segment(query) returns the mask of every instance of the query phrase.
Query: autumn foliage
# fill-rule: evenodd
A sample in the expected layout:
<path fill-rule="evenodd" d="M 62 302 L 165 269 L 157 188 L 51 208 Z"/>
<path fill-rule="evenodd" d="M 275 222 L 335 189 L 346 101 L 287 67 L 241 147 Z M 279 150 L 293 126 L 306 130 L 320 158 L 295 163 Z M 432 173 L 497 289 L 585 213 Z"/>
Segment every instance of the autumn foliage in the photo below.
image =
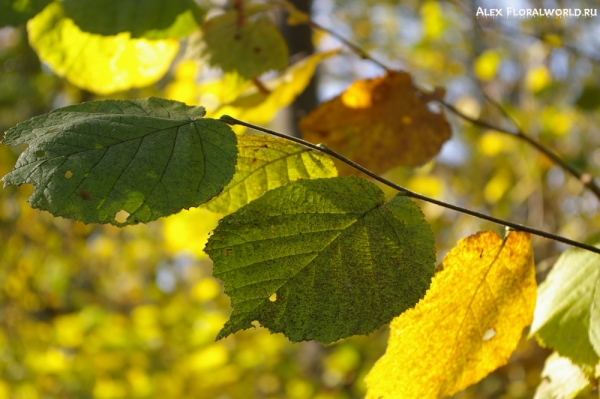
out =
<path fill-rule="evenodd" d="M 564 42 L 573 22 L 552 20 L 523 48 L 485 33 L 476 47 L 460 40 L 465 20 L 483 31 L 502 28 L 489 21 L 476 21 L 460 6 L 431 0 L 423 2 L 354 2 L 343 17 L 355 40 L 350 41 L 286 1 L 234 1 L 226 6 L 191 0 L 148 0 L 141 11 L 135 2 L 88 0 L 2 0 L 0 6 L 0 52 L 0 126 L 4 132 L 0 149 L 0 170 L 5 187 L 0 196 L 0 399 L 67 397 L 103 399 L 142 398 L 444 398 L 499 397 L 572 398 L 597 389 L 600 341 L 598 236 L 591 235 L 599 220 L 594 174 L 600 173 L 597 86 L 582 81 L 585 69 L 597 69 L 595 56 Z M 304 141 L 279 134 L 278 112 L 293 103 L 317 74 L 329 95 L 298 122 Z M 313 27 L 317 52 L 292 55 L 272 15 L 286 14 L 285 24 Z M 575 75 L 561 74 L 563 58 L 580 66 Z M 473 217 L 513 226 L 504 230 Z M 564 244 L 539 239 L 540 232 Z M 537 21 L 517 23 L 538 29 Z M 517 58 L 510 49 L 527 52 Z"/>

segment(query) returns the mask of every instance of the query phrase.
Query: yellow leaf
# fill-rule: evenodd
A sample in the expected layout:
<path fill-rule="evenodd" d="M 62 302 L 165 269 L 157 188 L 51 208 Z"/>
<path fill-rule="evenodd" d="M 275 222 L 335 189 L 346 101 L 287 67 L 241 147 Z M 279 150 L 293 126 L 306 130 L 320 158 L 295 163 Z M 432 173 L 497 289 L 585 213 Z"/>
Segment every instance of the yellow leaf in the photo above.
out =
<path fill-rule="evenodd" d="M 267 94 L 261 92 L 255 87 L 242 95 L 234 101 L 216 111 L 211 117 L 215 117 L 223 115 L 230 115 L 248 122 L 258 124 L 269 123 L 277 111 L 293 102 L 296 97 L 301 94 L 309 83 L 319 63 L 325 59 L 339 53 L 338 49 L 321 53 L 317 53 L 303 59 L 287 69 L 281 77 L 265 83 L 265 85 L 271 92 Z"/>
<path fill-rule="evenodd" d="M 295 7 L 295 5 L 288 1 L 284 0 L 280 2 L 288 13 L 287 24 L 291 26 L 294 26 L 306 24 L 310 22 L 310 17 L 307 13 L 302 11 Z"/>
<path fill-rule="evenodd" d="M 491 204 L 497 203 L 514 184 L 513 178 L 509 172 L 505 169 L 501 169 L 489 180 L 484 189 L 484 196 L 487 202 Z"/>
<path fill-rule="evenodd" d="M 475 74 L 483 81 L 489 81 L 493 79 L 496 75 L 501 62 L 501 58 L 499 53 L 495 50 L 485 50 L 475 61 L 473 67 Z"/>
<path fill-rule="evenodd" d="M 492 130 L 488 130 L 479 138 L 478 145 L 478 152 L 484 155 L 492 157 L 497 155 L 503 152 L 510 152 L 514 151 L 515 147 L 515 140 L 504 133 L 499 132 Z"/>
<path fill-rule="evenodd" d="M 198 98 L 197 85 L 195 81 L 198 66 L 196 62 L 188 60 L 178 64 L 175 70 L 175 79 L 166 86 L 165 91 L 165 98 L 183 102 L 189 105 L 198 104 Z"/>
<path fill-rule="evenodd" d="M 552 78 L 550 72 L 546 66 L 540 66 L 529 70 L 526 76 L 525 81 L 527 88 L 533 92 L 538 92 L 543 89 L 550 84 Z"/>
<path fill-rule="evenodd" d="M 432 99 L 443 97 L 443 93 L 436 92 L 433 96 L 423 95 L 414 88 L 409 74 L 395 71 L 375 79 L 354 82 L 343 94 L 321 105 L 300 121 L 300 127 L 308 141 L 327 144 L 331 149 L 340 153 L 376 173 L 380 174 L 396 166 L 415 166 L 423 164 L 438 153 L 443 143 L 451 137 L 450 128 L 444 116 L 430 111 L 427 105 Z M 354 169 L 342 163 L 337 164 L 340 175 L 357 174 Z"/>
<path fill-rule="evenodd" d="M 210 233 L 217 225 L 218 221 L 223 215 L 209 211 L 204 208 L 190 208 L 192 209 L 182 211 L 163 220 L 163 233 L 165 240 L 166 249 L 173 254 L 185 250 L 190 251 L 199 259 L 208 257 L 203 251 Z"/>
<path fill-rule="evenodd" d="M 387 351 L 366 377 L 368 388 L 367 399 L 384 398 L 441 398 L 459 391 L 485 377 L 488 373 L 505 364 L 516 347 L 521 336 L 523 328 L 531 323 L 535 304 L 536 288 L 532 249 L 529 233 L 511 232 L 504 243 L 495 233 L 487 231 L 478 233 L 461 240 L 445 258 L 426 295 L 417 305 L 392 321 Z"/>
<path fill-rule="evenodd" d="M 49 65 L 57 75 L 64 77 L 77 86 L 101 94 L 107 94 L 135 87 L 147 86 L 155 82 L 165 74 L 178 50 L 178 40 L 160 40 L 130 39 L 130 33 L 126 32 L 113 36 L 102 36 L 81 31 L 72 20 L 64 16 L 64 11 L 60 2 L 53 2 L 27 24 L 30 43 L 41 59 Z"/>
<path fill-rule="evenodd" d="M 439 3 L 434 1 L 426 1 L 423 5 L 421 9 L 421 13 L 423 21 L 423 27 L 424 35 L 426 39 L 437 39 L 441 37 L 445 29 L 446 25 L 443 18 L 443 11 L 441 8 Z"/>

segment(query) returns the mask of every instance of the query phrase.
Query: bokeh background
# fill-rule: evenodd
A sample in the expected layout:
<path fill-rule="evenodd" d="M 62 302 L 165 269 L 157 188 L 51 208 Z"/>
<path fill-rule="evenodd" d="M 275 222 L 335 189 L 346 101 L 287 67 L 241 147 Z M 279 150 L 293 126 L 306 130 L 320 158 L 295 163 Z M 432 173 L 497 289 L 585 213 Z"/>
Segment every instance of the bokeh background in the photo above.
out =
<path fill-rule="evenodd" d="M 222 215 L 196 208 L 149 224 L 120 229 L 110 226 L 86 225 L 31 209 L 26 202 L 32 186 L 0 188 L 0 399 L 84 398 L 105 399 L 144 398 L 293 398 L 346 399 L 363 397 L 366 389 L 363 378 L 386 348 L 387 327 L 363 337 L 353 337 L 328 346 L 312 342 L 292 344 L 283 336 L 258 328 L 241 332 L 215 343 L 214 339 L 231 311 L 220 282 L 211 276 L 211 261 L 201 252 L 207 237 Z M 313 19 L 352 40 L 386 64 L 409 71 L 422 87 L 446 86 L 446 100 L 468 115 L 508 129 L 512 123 L 481 94 L 485 92 L 504 107 L 521 129 L 557 151 L 569 163 L 595 176 L 600 176 L 600 18 L 509 19 L 476 18 L 477 7 L 598 7 L 596 1 L 383 1 L 330 0 L 314 2 Z M 580 184 L 529 146 L 505 134 L 475 127 L 449 114 L 454 134 L 437 158 L 419 169 L 392 169 L 385 176 L 423 194 L 583 241 L 600 228 L 599 201 Z M 29 46 L 25 26 L 0 28 L 0 131 L 54 108 L 102 98 L 139 98 L 154 95 L 203 105 L 216 95 L 207 82 L 218 81 L 219 74 L 181 51 L 166 76 L 150 87 L 101 96 L 80 89 L 54 74 Z M 526 334 L 509 363 L 455 398 L 532 398 L 546 358 L 551 352 L 526 339 Z M 373 64 L 346 52 L 324 61 L 319 71 L 318 95 L 322 101 L 340 93 L 355 79 L 378 76 L 383 72 Z M 480 230 L 491 229 L 501 234 L 500 227 L 427 204 L 421 205 L 436 234 L 439 261 L 458 239 Z M 540 282 L 565 246 L 534 237 L 537 274 Z M 0 174 L 7 174 L 23 149 L 0 146 Z M 340 48 L 340 42 L 318 31 L 312 37 L 318 50 Z M 270 126 L 289 130 L 285 113 L 279 113 Z M 590 387 L 579 397 L 597 397 Z"/>

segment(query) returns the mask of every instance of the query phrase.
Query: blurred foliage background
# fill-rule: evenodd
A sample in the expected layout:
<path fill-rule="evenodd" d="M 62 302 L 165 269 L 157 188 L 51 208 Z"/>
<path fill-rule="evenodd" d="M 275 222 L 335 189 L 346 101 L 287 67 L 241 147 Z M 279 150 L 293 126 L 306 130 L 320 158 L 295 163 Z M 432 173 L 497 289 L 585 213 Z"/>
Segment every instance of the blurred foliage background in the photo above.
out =
<path fill-rule="evenodd" d="M 214 338 L 231 312 L 219 281 L 211 277 L 211 263 L 201 252 L 208 234 L 220 216 L 198 208 L 147 225 L 119 229 L 109 226 L 85 225 L 31 209 L 26 202 L 32 187 L 0 189 L 0 399 L 84 398 L 107 399 L 136 398 L 320 398 L 360 398 L 365 394 L 364 376 L 385 350 L 387 335 L 385 327 L 367 337 L 353 337 L 326 347 L 311 341 L 294 345 L 280 334 L 272 335 L 262 328 L 241 332 L 215 343 Z M 465 114 L 510 129 L 512 124 L 482 93 L 498 101 L 524 131 L 558 152 L 567 162 L 594 176 L 600 175 L 600 72 L 600 26 L 598 18 L 476 18 L 477 6 L 493 6 L 487 1 L 332 0 L 314 2 L 314 20 L 354 41 L 389 66 L 408 70 L 422 87 L 445 86 L 448 100 Z M 598 199 L 531 147 L 503 133 L 479 129 L 449 114 L 454 136 L 435 160 L 418 169 L 397 168 L 385 176 L 423 194 L 583 241 L 600 227 Z M 103 98 L 137 98 L 155 95 L 208 106 L 230 84 L 200 61 L 192 60 L 181 50 L 167 75 L 153 86 L 101 96 L 85 91 L 56 76 L 29 46 L 25 26 L 0 28 L 0 131 L 4 131 L 19 122 L 61 106 Z M 525 337 L 508 364 L 455 397 L 459 398 L 533 398 L 548 351 Z M 346 51 L 325 60 L 319 72 L 319 96 L 322 101 L 338 94 L 356 79 L 381 75 L 380 68 Z M 420 204 L 438 239 L 438 260 L 461 238 L 481 229 L 500 231 L 499 227 L 427 204 Z M 538 276 L 541 281 L 564 246 L 533 237 Z M 595 1 L 545 1 L 516 2 L 522 7 L 594 7 Z M 5 175 L 13 166 L 20 150 L 1 146 L 0 151 L 0 174 Z M 312 37 L 318 50 L 340 48 L 340 43 L 321 31 Z M 270 125 L 284 129 L 279 116 Z M 580 398 L 598 395 L 588 389 Z"/>

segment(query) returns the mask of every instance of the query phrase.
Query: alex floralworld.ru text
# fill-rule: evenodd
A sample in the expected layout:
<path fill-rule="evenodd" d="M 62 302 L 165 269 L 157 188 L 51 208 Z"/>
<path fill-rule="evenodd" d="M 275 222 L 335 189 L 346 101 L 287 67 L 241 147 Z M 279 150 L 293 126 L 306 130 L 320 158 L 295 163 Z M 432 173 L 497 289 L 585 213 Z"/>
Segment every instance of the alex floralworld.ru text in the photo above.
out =
<path fill-rule="evenodd" d="M 575 18 L 581 17 L 588 18 L 597 16 L 597 9 L 593 9 L 587 8 L 583 9 L 575 8 L 527 8 L 517 9 L 512 7 L 502 8 L 491 8 L 491 9 L 479 7 L 476 13 L 476 17 L 491 17 L 495 18 L 502 17 L 519 17 L 523 18 L 540 17 L 577 17 Z"/>

